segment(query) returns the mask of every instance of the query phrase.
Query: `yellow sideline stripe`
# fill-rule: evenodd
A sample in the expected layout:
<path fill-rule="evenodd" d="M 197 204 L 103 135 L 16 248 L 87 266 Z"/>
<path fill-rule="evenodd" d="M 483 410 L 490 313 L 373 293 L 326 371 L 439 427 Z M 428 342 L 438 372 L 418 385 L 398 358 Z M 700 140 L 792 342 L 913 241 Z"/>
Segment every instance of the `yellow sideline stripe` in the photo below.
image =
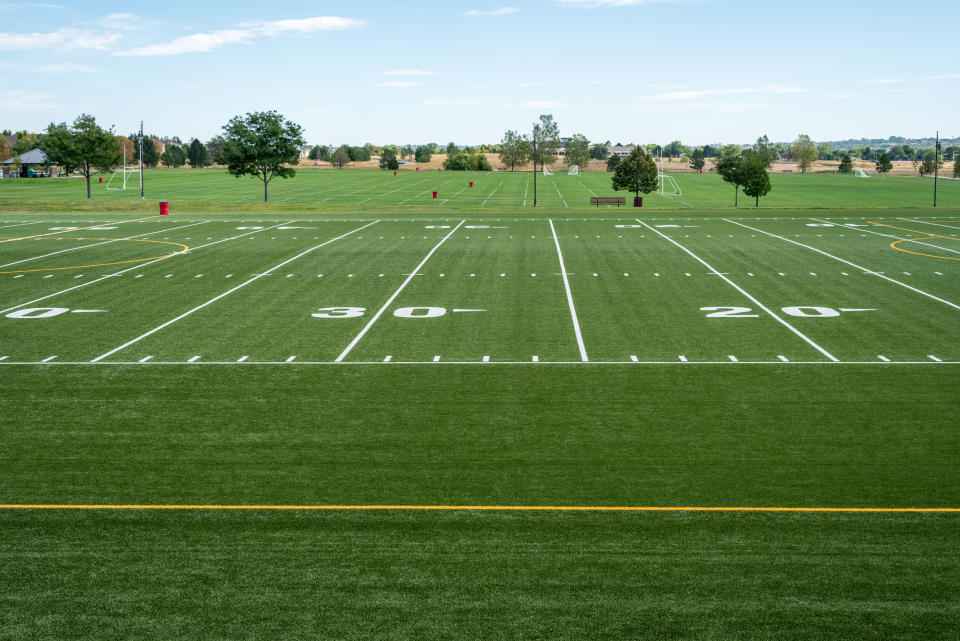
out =
<path fill-rule="evenodd" d="M 381 505 L 377 504 L 363 505 L 228 505 L 206 504 L 0 504 L 0 509 L 59 510 L 99 509 L 106 510 L 278 510 L 346 511 L 402 510 L 415 511 L 590 511 L 609 512 L 795 512 L 856 513 L 960 513 L 960 508 L 941 507 L 811 507 L 757 506 L 557 506 L 519 505 Z"/>
<path fill-rule="evenodd" d="M 190 249 L 187 245 L 171 241 L 163 241 L 147 239 L 122 238 L 116 239 L 77 238 L 67 238 L 63 240 L 97 240 L 137 242 L 174 245 L 182 248 L 181 252 L 175 252 L 159 256 L 155 256 L 137 259 L 133 259 L 97 264 L 51 268 L 41 268 L 22 270 L 4 271 L 0 271 L 0 274 L 9 274 L 38 272 L 90 268 L 123 264 L 147 261 L 168 257 L 178 253 L 186 252 Z"/>
<path fill-rule="evenodd" d="M 0 243 L 37 238 L 54 235 L 62 235 L 66 233 L 92 229 L 95 227 L 101 227 L 105 225 L 117 225 L 132 222 L 147 220 L 160 217 L 158 215 L 151 216 L 116 222 L 109 222 L 101 223 L 84 227 L 67 230 L 60 230 L 48 233 L 29 236 L 3 239 L 0 239 Z"/>
<path fill-rule="evenodd" d="M 873 221 L 867 221 L 878 226 L 884 226 L 899 230 L 926 235 L 922 237 L 918 238 L 903 239 L 893 242 L 889 246 L 894 249 L 905 253 L 938 259 L 959 261 L 960 258 L 937 255 L 916 251 L 909 250 L 898 246 L 899 243 L 906 242 L 913 242 L 936 238 L 957 241 L 955 237 L 941 235 L 928 232 L 899 227 L 885 223 Z"/>

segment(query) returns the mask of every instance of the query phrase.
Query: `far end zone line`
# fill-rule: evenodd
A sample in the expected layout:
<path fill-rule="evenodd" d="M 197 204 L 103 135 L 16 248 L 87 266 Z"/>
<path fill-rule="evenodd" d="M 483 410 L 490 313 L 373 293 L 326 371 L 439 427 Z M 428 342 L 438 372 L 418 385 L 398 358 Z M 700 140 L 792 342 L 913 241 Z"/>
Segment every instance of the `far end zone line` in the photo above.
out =
<path fill-rule="evenodd" d="M 727 219 L 723 219 L 724 221 L 794 244 L 818 253 L 848 265 L 864 272 L 878 277 L 954 308 L 960 310 L 960 305 L 951 302 L 924 291 L 880 273 L 861 266 L 817 248 L 767 231 Z M 860 228 L 852 228 L 854 229 L 861 230 Z"/>
<path fill-rule="evenodd" d="M 960 513 L 960 508 L 952 507 L 833 507 L 801 506 L 615 506 L 561 505 L 482 505 L 350 504 L 261 505 L 255 504 L 240 505 L 218 504 L 0 504 L 0 509 L 7 510 L 195 510 L 247 511 L 258 510 L 283 511 L 495 511 L 517 511 L 564 512 L 568 511 L 599 512 L 774 512 L 797 513 Z"/>
<path fill-rule="evenodd" d="M 548 219 L 549 224 L 558 255 L 559 262 L 569 308 L 576 338 L 580 355 L 583 362 L 589 361 L 583 340 L 581 330 L 578 319 L 566 270 L 559 242 L 552 219 Z"/>
<path fill-rule="evenodd" d="M 344 359 L 375 323 L 384 312 L 388 308 L 407 285 L 417 274 L 430 258 L 466 221 L 466 219 L 462 219 L 454 228 L 437 243 L 416 267 L 411 271 L 409 275 L 378 311 L 374 315 L 359 333 L 334 361 L 339 364 Z"/>
<path fill-rule="evenodd" d="M 128 347 L 178 321 L 206 307 L 257 280 L 317 249 L 336 241 L 377 223 L 378 221 L 374 221 L 312 247 L 278 264 L 232 288 L 182 314 L 107 352 L 91 360 L 91 363 L 96 363 L 109 356 Z"/>
<path fill-rule="evenodd" d="M 292 220 L 286 222 L 226 238 L 190 248 L 188 252 L 179 252 L 147 262 L 143 262 L 131 267 L 58 291 L 14 306 L 0 311 L 0 314 L 5 314 L 22 307 L 67 293 L 71 291 L 103 281 L 122 274 L 131 271 L 177 256 L 188 254 L 197 250 L 221 243 L 289 224 L 296 221 Z M 190 224 L 165 230 L 171 231 L 194 225 Z"/>
<path fill-rule="evenodd" d="M 838 362 L 839 360 L 811 339 L 797 329 L 742 288 L 735 283 L 725 275 L 714 268 L 691 251 L 653 227 L 639 219 L 635 220 L 679 248 L 703 265 L 714 274 L 726 282 L 746 297 L 789 330 L 807 343 L 833 362 Z"/>

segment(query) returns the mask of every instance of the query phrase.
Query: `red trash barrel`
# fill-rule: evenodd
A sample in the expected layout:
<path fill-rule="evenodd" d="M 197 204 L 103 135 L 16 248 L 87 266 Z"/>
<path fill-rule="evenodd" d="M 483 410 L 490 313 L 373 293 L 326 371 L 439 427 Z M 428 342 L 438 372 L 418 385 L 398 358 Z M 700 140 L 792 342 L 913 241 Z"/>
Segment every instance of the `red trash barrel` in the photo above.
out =
<path fill-rule="evenodd" d="M 432 193 L 432 197 L 435 199 L 438 198 L 438 193 L 437 191 L 433 191 Z"/>
<path fill-rule="evenodd" d="M 643 198 L 641 197 L 635 197 L 634 199 L 633 206 L 636 207 L 642 207 L 643 205 Z"/>
<path fill-rule="evenodd" d="M 397 171 L 394 171 L 393 174 L 395 176 L 397 176 Z"/>
<path fill-rule="evenodd" d="M 160 201 L 159 204 L 160 215 L 164 216 L 169 215 L 169 201 Z"/>
<path fill-rule="evenodd" d="M 472 181 L 469 182 L 469 186 L 471 189 L 474 185 L 474 182 Z"/>
<path fill-rule="evenodd" d="M 101 176 L 99 179 L 99 183 L 101 184 L 103 183 L 103 179 Z"/>

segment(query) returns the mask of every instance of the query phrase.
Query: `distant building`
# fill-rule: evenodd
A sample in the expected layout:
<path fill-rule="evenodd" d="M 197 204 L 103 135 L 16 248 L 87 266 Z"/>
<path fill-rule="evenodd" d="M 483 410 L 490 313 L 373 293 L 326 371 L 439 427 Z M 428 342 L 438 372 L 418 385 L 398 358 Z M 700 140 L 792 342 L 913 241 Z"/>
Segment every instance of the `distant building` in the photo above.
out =
<path fill-rule="evenodd" d="M 310 153 L 315 146 L 313 145 L 305 145 L 300 148 L 300 157 L 301 159 L 309 157 Z"/>
<path fill-rule="evenodd" d="M 630 155 L 634 149 L 635 145 L 612 145 L 607 147 L 608 155 L 613 156 L 617 156 L 621 158 L 624 158 Z"/>
<path fill-rule="evenodd" d="M 55 171 L 51 167 L 45 153 L 39 149 L 34 149 L 19 155 L 20 168 L 18 176 L 23 178 L 50 175 L 55 175 Z M 2 174 L 4 178 L 10 177 L 12 168 L 17 157 L 15 156 L 0 162 L 0 166 L 2 166 Z M 48 168 L 52 169 L 49 173 L 45 172 Z"/>

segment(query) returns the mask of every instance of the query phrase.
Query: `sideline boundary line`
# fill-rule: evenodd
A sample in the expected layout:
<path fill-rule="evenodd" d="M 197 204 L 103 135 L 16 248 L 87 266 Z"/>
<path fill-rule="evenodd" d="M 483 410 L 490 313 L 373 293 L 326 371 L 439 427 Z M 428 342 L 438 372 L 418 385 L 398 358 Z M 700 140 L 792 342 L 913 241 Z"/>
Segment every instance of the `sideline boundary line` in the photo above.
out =
<path fill-rule="evenodd" d="M 266 366 L 344 366 L 348 365 L 367 366 L 458 366 L 481 365 L 487 368 L 500 365 L 548 366 L 552 365 L 569 366 L 581 365 L 594 366 L 675 366 L 690 367 L 706 365 L 741 366 L 766 365 L 779 366 L 799 366 L 822 365 L 831 366 L 872 365 L 885 366 L 908 365 L 939 366 L 960 365 L 960 361 L 953 360 L 897 361 L 782 361 L 778 360 L 762 361 L 732 361 L 728 360 L 712 361 L 550 361 L 543 360 L 533 361 L 404 361 L 397 360 L 359 361 L 255 361 L 247 359 L 242 361 L 229 360 L 199 361 L 101 361 L 97 362 L 83 361 L 1 361 L 0 366 L 74 366 L 78 365 L 117 366 L 228 366 L 232 365 L 245 366 L 259 365 Z"/>
<path fill-rule="evenodd" d="M 399 287 L 388 299 L 363 328 L 360 332 L 340 354 L 335 360 L 336 363 L 340 363 L 364 336 L 380 317 L 399 295 L 407 285 L 432 256 L 467 220 L 463 218 L 459 223 L 436 244 L 412 271 Z"/>
<path fill-rule="evenodd" d="M 685 247 L 660 231 L 637 218 L 638 222 L 681 249 L 746 297 L 777 321 L 819 352 L 833 362 L 840 362 L 837 358 L 816 343 L 754 297 L 712 266 Z"/>
<path fill-rule="evenodd" d="M 570 313 L 582 362 L 588 362 L 589 360 L 585 347 L 574 303 L 566 269 L 559 242 L 552 219 L 548 219 L 558 255 L 559 262 Z"/>
<path fill-rule="evenodd" d="M 774 512 L 797 513 L 960 513 L 960 508 L 950 507 L 818 507 L 796 506 L 579 506 L 521 505 L 401 505 L 378 504 L 360 505 L 256 505 L 178 504 L 0 504 L 1 510 L 185 510 L 232 511 L 255 510 L 290 511 L 513 511 L 553 511 L 557 512 L 576 511 L 611 512 Z"/>
<path fill-rule="evenodd" d="M 878 277 L 954 308 L 960 310 L 960 305 L 951 302 L 892 278 L 876 271 L 866 268 L 817 248 L 764 230 L 737 222 L 733 220 L 723 219 L 725 221 L 735 225 L 761 233 L 771 237 L 779 239 L 810 250 L 848 265 L 865 273 Z M 860 230 L 860 228 L 850 228 L 853 229 Z"/>
<path fill-rule="evenodd" d="M 105 223 L 96 224 L 69 230 L 60 230 L 53 232 L 23 237 L 0 239 L 0 243 L 12 242 L 14 241 L 31 239 L 54 235 L 61 235 L 66 232 L 70 233 L 87 230 L 96 227 L 102 226 Z M 126 223 L 155 219 L 161 217 L 158 215 L 154 215 L 140 218 L 121 221 L 108 224 L 118 225 Z"/>
<path fill-rule="evenodd" d="M 374 221 L 336 237 L 314 246 L 278 264 L 205 302 L 170 320 L 115 348 L 91 360 L 91 363 L 96 363 L 109 356 L 128 347 L 178 321 L 204 308 L 255 281 L 292 262 L 313 251 L 375 224 L 380 221 Z"/>

